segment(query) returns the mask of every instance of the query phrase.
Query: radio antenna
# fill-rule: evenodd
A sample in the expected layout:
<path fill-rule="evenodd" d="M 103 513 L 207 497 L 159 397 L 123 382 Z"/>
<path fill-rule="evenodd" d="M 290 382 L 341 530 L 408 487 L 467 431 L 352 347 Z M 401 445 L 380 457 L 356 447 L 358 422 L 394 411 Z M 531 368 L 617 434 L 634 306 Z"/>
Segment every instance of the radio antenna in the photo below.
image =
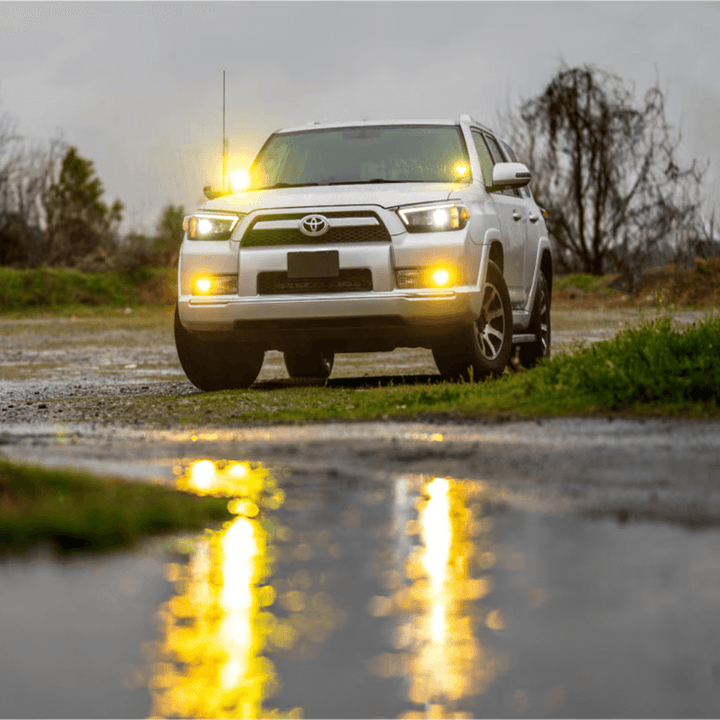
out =
<path fill-rule="evenodd" d="M 223 134 L 222 157 L 222 185 L 224 194 L 227 190 L 226 179 L 226 166 L 227 146 L 227 142 L 225 132 L 225 70 L 223 70 Z"/>

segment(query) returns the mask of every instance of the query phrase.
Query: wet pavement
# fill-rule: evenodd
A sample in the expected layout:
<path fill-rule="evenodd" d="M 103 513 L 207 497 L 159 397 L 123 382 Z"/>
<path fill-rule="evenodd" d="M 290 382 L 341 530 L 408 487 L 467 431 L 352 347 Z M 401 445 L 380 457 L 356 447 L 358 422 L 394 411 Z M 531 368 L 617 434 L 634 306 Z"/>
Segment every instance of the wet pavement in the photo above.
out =
<path fill-rule="evenodd" d="M 718 495 L 720 436 L 718 423 L 557 420 L 482 426 L 448 426 L 390 423 L 152 433 L 46 427 L 5 429 L 2 450 L 9 458 L 117 472 L 132 480 L 147 480 L 235 496 L 233 524 L 198 536 L 166 539 L 132 551 L 66 561 L 39 556 L 0 563 L 0 647 L 15 649 L 0 659 L 0 715 L 18 717 L 258 717 L 272 714 L 311 717 L 716 717 L 720 703 L 720 499 Z"/>

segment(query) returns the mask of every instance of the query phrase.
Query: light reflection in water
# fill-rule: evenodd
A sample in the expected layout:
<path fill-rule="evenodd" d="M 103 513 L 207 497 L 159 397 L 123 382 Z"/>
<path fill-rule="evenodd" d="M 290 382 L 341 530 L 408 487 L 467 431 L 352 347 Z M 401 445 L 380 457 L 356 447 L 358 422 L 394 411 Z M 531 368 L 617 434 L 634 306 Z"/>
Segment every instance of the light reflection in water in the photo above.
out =
<path fill-rule="evenodd" d="M 298 707 L 284 714 L 267 708 L 263 702 L 277 690 L 279 683 L 273 663 L 262 653 L 274 647 L 288 649 L 302 638 L 296 627 L 310 628 L 307 635 L 323 639 L 341 623 L 342 617 L 326 591 L 309 597 L 308 603 L 319 617 L 308 618 L 303 604 L 295 603 L 289 616 L 281 620 L 266 609 L 274 603 L 276 592 L 270 583 L 276 552 L 276 541 L 283 531 L 270 515 L 284 502 L 284 492 L 278 488 L 271 472 L 260 464 L 199 460 L 177 470 L 177 487 L 201 494 L 228 495 L 230 510 L 238 516 L 219 531 L 209 531 L 195 544 L 187 563 L 171 564 L 167 570 L 168 577 L 176 583 L 178 594 L 158 610 L 161 640 L 150 652 L 148 685 L 152 696 L 151 717 L 298 717 L 302 713 Z M 307 589 L 313 582 L 307 572 L 301 583 Z M 293 583 L 280 580 L 284 587 L 294 588 Z"/>
<path fill-rule="evenodd" d="M 177 583 L 177 595 L 159 610 L 161 640 L 153 650 L 148 683 L 152 694 L 152 717 L 277 717 L 302 715 L 300 707 L 283 714 L 265 705 L 282 682 L 267 654 L 283 653 L 290 658 L 309 657 L 345 619 L 320 579 L 296 565 L 312 557 L 314 550 L 325 546 L 328 557 L 338 558 L 330 532 L 326 529 L 293 535 L 282 551 L 291 559 L 289 577 L 277 577 L 278 546 L 290 537 L 290 530 L 279 525 L 272 515 L 286 500 L 271 471 L 259 464 L 200 460 L 176 469 L 178 487 L 202 494 L 225 494 L 236 517 L 218 532 L 208 532 L 194 546 L 187 562 L 170 565 L 167 576 Z M 486 571 L 496 562 L 490 535 L 491 519 L 482 515 L 489 490 L 481 483 L 444 478 L 402 477 L 395 480 L 393 522 L 387 528 L 393 537 L 394 552 L 381 563 L 389 597 L 374 597 L 368 606 L 373 617 L 394 617 L 395 633 L 392 649 L 375 657 L 368 668 L 382 678 L 401 678 L 406 697 L 416 708 L 403 717 L 463 717 L 472 698 L 484 693 L 497 676 L 507 668 L 507 659 L 478 637 L 482 625 L 501 632 L 505 625 L 499 612 L 480 603 L 492 590 L 492 578 Z"/>
<path fill-rule="evenodd" d="M 382 677 L 405 678 L 407 698 L 424 709 L 406 713 L 405 717 L 448 716 L 472 716 L 458 709 L 462 701 L 485 692 L 496 676 L 506 668 L 508 659 L 480 642 L 477 632 L 488 614 L 479 601 L 493 589 L 489 575 L 473 576 L 474 569 L 487 569 L 495 561 L 489 536 L 490 523 L 481 517 L 483 497 L 488 491 L 481 483 L 442 478 L 423 478 L 417 505 L 417 521 L 405 520 L 403 528 L 397 520 L 408 516 L 407 508 L 395 507 L 396 547 L 408 548 L 407 534 L 417 534 L 420 541 L 405 558 L 404 574 L 407 581 L 387 598 L 374 598 L 369 608 L 372 615 L 392 615 L 396 620 L 395 652 L 382 653 L 371 662 L 369 670 Z M 406 477 L 397 479 L 395 502 L 409 502 L 411 498 L 408 488 L 412 481 Z"/>

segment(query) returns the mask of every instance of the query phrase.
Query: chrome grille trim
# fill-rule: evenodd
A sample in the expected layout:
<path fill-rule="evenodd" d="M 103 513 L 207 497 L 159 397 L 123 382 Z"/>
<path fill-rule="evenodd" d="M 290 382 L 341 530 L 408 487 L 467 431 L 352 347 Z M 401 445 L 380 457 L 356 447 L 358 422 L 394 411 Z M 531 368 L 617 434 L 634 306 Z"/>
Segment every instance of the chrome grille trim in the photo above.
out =
<path fill-rule="evenodd" d="M 242 247 L 255 247 L 309 245 L 325 245 L 335 243 L 391 242 L 391 235 L 379 217 L 373 210 L 326 210 L 299 211 L 259 212 L 251 221 L 240 241 Z M 306 235 L 300 231 L 300 221 L 309 215 L 321 215 L 327 219 L 329 226 L 327 232 L 316 237 Z"/>
<path fill-rule="evenodd" d="M 358 227 L 379 226 L 381 222 L 376 218 L 361 218 L 327 218 L 330 227 Z M 292 219 L 290 220 L 263 220 L 255 222 L 252 226 L 251 230 L 255 231 L 282 229 L 299 229 L 299 220 Z"/>

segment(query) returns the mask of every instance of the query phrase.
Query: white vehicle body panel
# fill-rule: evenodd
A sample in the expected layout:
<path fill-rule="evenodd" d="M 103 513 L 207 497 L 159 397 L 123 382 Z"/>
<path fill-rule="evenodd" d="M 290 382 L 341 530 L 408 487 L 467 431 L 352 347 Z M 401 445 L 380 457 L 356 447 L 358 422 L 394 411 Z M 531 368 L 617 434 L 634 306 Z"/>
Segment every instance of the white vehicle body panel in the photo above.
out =
<path fill-rule="evenodd" d="M 283 349 L 306 332 L 332 346 L 334 330 L 338 341 L 334 351 L 352 351 L 356 347 L 371 348 L 375 332 L 380 350 L 393 345 L 435 347 L 450 329 L 471 324 L 479 317 L 489 260 L 500 263 L 509 289 L 516 332 L 521 332 L 529 321 L 540 263 L 550 247 L 544 222 L 531 194 L 514 195 L 486 190 L 470 135 L 471 126 L 489 132 L 464 115 L 461 121 L 409 121 L 353 123 L 295 128 L 280 132 L 311 131 L 316 128 L 403 125 L 459 125 L 466 143 L 473 176 L 471 182 L 454 182 L 327 185 L 256 190 L 216 198 L 204 204 L 200 210 L 243 214 L 228 240 L 195 240 L 185 237 L 180 253 L 178 311 L 182 326 L 199 337 L 234 337 L 260 344 L 266 349 Z M 293 229 L 306 216 L 315 214 L 327 219 L 331 227 L 384 228 L 388 236 L 381 240 L 247 246 L 249 236 Z M 465 228 L 438 232 L 409 232 L 395 209 L 402 207 L 452 201 L 461 201 L 470 213 Z M 329 292 L 320 280 L 310 278 L 305 284 L 289 277 L 289 253 L 337 252 L 338 284 Z M 400 287 L 398 270 L 429 267 L 448 266 L 457 272 L 457 283 L 444 288 Z M 237 276 L 238 292 L 209 296 L 193 294 L 194 279 L 203 275 Z M 275 283 L 275 275 L 283 276 L 275 286 L 283 292 L 259 292 L 268 277 Z M 367 283 L 367 289 L 352 289 L 360 281 Z M 343 273 L 362 275 L 345 281 Z M 286 293 L 286 286 L 302 290 Z"/>

